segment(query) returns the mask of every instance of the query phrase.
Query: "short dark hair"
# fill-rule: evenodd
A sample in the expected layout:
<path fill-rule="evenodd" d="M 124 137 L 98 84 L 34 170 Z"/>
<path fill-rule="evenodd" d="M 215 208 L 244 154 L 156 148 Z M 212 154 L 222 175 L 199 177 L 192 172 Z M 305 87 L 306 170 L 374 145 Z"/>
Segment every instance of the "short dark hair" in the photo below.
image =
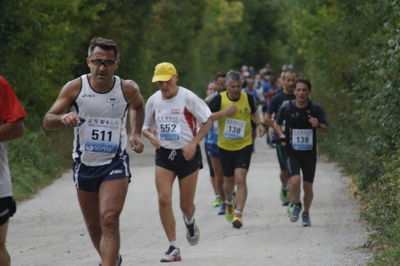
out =
<path fill-rule="evenodd" d="M 282 79 L 285 79 L 286 78 L 286 74 L 291 73 L 289 74 L 293 74 L 297 77 L 298 76 L 297 72 L 293 71 L 295 70 L 287 69 L 289 70 L 284 70 L 281 74 Z"/>
<path fill-rule="evenodd" d="M 226 78 L 226 72 L 217 72 L 215 76 L 215 80 L 217 80 L 219 77 Z"/>
<path fill-rule="evenodd" d="M 311 90 L 312 86 L 310 80 L 305 78 L 299 78 L 301 79 L 297 79 L 295 82 L 296 86 L 298 84 L 296 83 L 301 83 L 306 84 L 309 90 Z"/>
<path fill-rule="evenodd" d="M 93 38 L 92 38 L 89 44 L 88 53 L 88 57 L 91 57 L 92 53 L 95 48 L 96 47 L 100 47 L 101 49 L 108 50 L 113 50 L 115 55 L 115 57 L 118 61 L 119 59 L 119 50 L 118 46 L 116 42 L 110 39 L 105 39 L 101 37 L 95 37 Z"/>

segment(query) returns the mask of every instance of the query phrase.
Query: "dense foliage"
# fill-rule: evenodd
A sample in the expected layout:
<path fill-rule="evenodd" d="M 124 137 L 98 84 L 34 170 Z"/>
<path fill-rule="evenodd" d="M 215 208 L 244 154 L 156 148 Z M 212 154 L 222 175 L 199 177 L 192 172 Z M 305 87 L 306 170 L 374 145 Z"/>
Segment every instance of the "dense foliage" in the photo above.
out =
<path fill-rule="evenodd" d="M 212 79 L 217 71 L 238 67 L 244 62 L 254 62 L 258 68 L 271 56 L 279 65 L 284 57 L 275 56 L 271 50 L 265 49 L 260 54 L 248 47 L 253 42 L 258 43 L 258 49 L 273 41 L 274 26 L 273 21 L 277 19 L 278 13 L 272 13 L 267 16 L 254 17 L 252 12 L 267 12 L 273 4 L 266 4 L 261 1 L 230 1 L 196 0 L 180 1 L 168 0 L 150 1 L 128 0 L 117 1 L 105 0 L 98 1 L 88 0 L 55 1 L 37 0 L 1 0 L 0 9 L 4 11 L 0 17 L 0 73 L 8 79 L 13 86 L 27 111 L 28 117 L 25 121 L 27 128 L 25 138 L 12 142 L 10 150 L 11 165 L 15 186 L 15 194 L 18 199 L 35 192 L 50 181 L 66 165 L 59 162 L 60 158 L 70 157 L 70 147 L 60 145 L 60 134 L 71 137 L 65 130 L 54 133 L 43 132 L 41 125 L 42 117 L 55 99 L 62 86 L 68 81 L 88 71 L 85 61 L 89 41 L 92 37 L 97 36 L 113 39 L 119 43 L 121 52 L 121 63 L 117 74 L 127 79 L 133 79 L 138 83 L 144 95 L 149 96 L 154 88 L 150 81 L 154 65 L 162 61 L 170 61 L 176 65 L 181 77 L 181 84 L 202 94 L 208 81 Z M 55 151 L 63 151 L 61 156 Z M 267 28 L 270 34 L 265 34 Z"/>
<path fill-rule="evenodd" d="M 43 132 L 41 128 L 42 117 L 66 82 L 88 71 L 85 62 L 88 42 L 94 35 L 115 39 L 120 45 L 122 59 L 118 72 L 120 76 L 135 80 L 147 98 L 154 89 L 150 81 L 154 65 L 162 61 L 174 62 L 181 76 L 181 83 L 200 94 L 204 93 L 204 87 L 217 71 L 239 68 L 243 64 L 250 64 L 260 69 L 267 61 L 277 69 L 285 62 L 290 62 L 314 83 L 313 95 L 326 109 L 330 119 L 331 133 L 323 137 L 321 145 L 326 153 L 341 164 L 346 173 L 352 174 L 367 207 L 364 213 L 375 233 L 371 236 L 379 255 L 376 259 L 375 264 L 389 264 L 399 259 L 400 221 L 399 175 L 400 139 L 400 59 L 400 0 L 296 0 L 248 0 L 244 1 L 214 0 L 150 0 L 146 1 L 132 0 L 68 0 L 1 0 L 0 9 L 5 11 L 0 18 L 0 73 L 10 81 L 27 110 L 27 135 L 22 139 L 11 143 L 10 154 L 17 198 L 33 192 L 48 182 L 64 165 L 59 162 L 69 156 L 70 143 L 58 140 L 70 138 L 70 132 L 62 130 L 56 133 Z"/>

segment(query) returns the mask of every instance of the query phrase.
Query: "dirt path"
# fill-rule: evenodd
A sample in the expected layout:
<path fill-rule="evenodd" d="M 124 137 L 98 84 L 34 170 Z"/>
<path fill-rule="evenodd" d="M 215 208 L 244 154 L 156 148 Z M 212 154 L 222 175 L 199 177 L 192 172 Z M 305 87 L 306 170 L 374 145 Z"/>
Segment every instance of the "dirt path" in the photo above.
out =
<path fill-rule="evenodd" d="M 263 140 L 257 140 L 256 150 L 248 177 L 248 186 L 249 194 L 244 215 L 244 227 L 239 230 L 233 228 L 223 217 L 216 215 L 217 209 L 211 205 L 213 199 L 207 168 L 200 172 L 196 200 L 197 208 L 196 219 L 201 231 L 201 239 L 198 245 L 193 247 L 186 242 L 184 225 L 178 208 L 177 185 L 174 186 L 174 205 L 177 222 L 177 240 L 181 250 L 183 261 L 177 265 L 237 266 L 286 265 L 365 265 L 371 255 L 361 248 L 367 237 L 367 232 L 359 221 L 358 207 L 353 201 L 347 188 L 348 179 L 342 176 L 335 166 L 320 159 L 317 168 L 314 200 L 311 211 L 312 226 L 307 228 L 301 226 L 301 222 L 291 223 L 286 213 L 286 208 L 280 205 L 279 194 L 278 166 L 275 156 L 275 150 L 267 148 Z M 8 237 L 8 248 L 12 256 L 12 266 L 45 266 L 72 265 L 77 266 L 98 265 L 99 258 L 91 244 L 79 209 L 70 171 L 31 200 L 20 204 L 17 213 L 11 221 Z M 147 144 L 145 154 L 131 157 L 132 171 L 134 178 L 130 186 L 124 210 L 121 219 L 122 253 L 125 266 L 138 265 L 160 265 L 159 259 L 168 244 L 159 220 L 154 182 L 153 148 Z"/>

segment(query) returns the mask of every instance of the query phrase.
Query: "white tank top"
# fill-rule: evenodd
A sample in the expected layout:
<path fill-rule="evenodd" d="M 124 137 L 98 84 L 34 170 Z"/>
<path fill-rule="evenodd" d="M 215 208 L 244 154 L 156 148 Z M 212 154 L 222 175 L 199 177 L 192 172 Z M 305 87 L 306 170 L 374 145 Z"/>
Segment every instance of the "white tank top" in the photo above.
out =
<path fill-rule="evenodd" d="M 108 164 L 116 157 L 122 154 L 127 146 L 126 121 L 128 108 L 128 104 L 124 97 L 121 85 L 121 80 L 118 76 L 114 76 L 114 85 L 112 89 L 105 93 L 99 93 L 92 89 L 89 83 L 87 74 L 81 76 L 82 87 L 79 94 L 73 103 L 72 108 L 78 115 L 81 119 L 81 124 L 74 128 L 74 142 L 73 157 L 74 161 L 81 162 L 88 166 L 96 166 Z"/>

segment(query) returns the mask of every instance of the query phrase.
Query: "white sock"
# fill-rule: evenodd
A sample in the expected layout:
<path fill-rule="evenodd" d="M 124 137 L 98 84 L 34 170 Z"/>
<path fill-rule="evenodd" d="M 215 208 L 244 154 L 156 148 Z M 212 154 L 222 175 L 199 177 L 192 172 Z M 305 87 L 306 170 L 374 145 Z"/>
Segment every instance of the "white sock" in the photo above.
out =
<path fill-rule="evenodd" d="M 170 243 L 169 241 L 170 245 L 176 248 L 177 248 L 176 241 L 170 241 Z"/>
<path fill-rule="evenodd" d="M 235 214 L 242 214 L 242 211 L 235 209 Z"/>
<path fill-rule="evenodd" d="M 184 214 L 184 219 L 185 223 L 189 225 L 192 224 L 193 224 L 194 220 L 194 216 L 192 216 L 192 217 L 189 221 L 188 219 Z"/>
<path fill-rule="evenodd" d="M 226 204 L 229 205 L 233 205 L 233 200 L 226 200 Z"/>

